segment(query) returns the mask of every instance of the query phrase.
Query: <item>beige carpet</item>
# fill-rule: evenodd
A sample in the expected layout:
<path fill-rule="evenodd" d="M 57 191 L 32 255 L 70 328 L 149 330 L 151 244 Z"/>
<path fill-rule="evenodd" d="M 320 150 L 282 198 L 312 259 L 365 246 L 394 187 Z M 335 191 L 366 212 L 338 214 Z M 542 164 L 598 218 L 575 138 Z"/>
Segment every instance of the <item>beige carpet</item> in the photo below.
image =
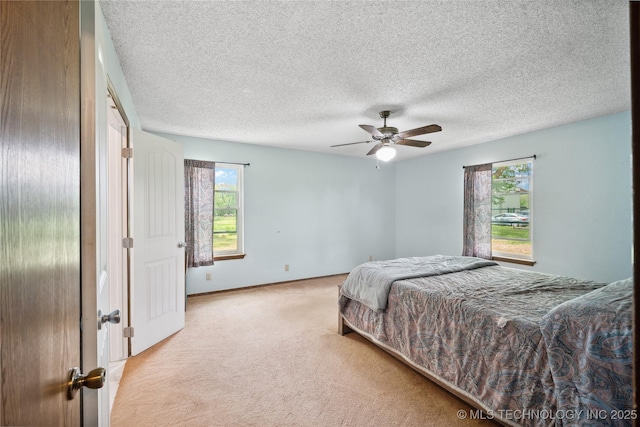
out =
<path fill-rule="evenodd" d="M 111 415 L 112 426 L 411 426 L 494 425 L 487 421 L 470 420 L 467 405 L 355 333 L 340 337 L 337 332 L 337 286 L 346 276 L 334 276 L 188 298 L 185 329 L 127 362 Z M 468 416 L 464 421 L 459 418 L 459 410 Z"/>

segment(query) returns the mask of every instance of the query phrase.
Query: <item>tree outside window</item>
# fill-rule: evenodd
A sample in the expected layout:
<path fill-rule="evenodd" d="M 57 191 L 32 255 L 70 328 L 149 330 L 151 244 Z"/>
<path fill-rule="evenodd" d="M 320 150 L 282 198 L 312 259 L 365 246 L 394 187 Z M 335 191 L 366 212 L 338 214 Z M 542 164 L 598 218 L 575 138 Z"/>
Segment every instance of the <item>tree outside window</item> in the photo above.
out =
<path fill-rule="evenodd" d="M 532 224 L 533 164 L 531 160 L 522 160 L 514 162 L 493 163 L 492 168 L 492 256 L 518 258 L 529 260 L 533 260 Z"/>
<path fill-rule="evenodd" d="M 243 253 L 242 224 L 243 226 L 242 191 L 243 166 L 239 165 L 220 163 L 216 163 L 215 172 L 213 240 L 214 256 L 238 255 Z"/>

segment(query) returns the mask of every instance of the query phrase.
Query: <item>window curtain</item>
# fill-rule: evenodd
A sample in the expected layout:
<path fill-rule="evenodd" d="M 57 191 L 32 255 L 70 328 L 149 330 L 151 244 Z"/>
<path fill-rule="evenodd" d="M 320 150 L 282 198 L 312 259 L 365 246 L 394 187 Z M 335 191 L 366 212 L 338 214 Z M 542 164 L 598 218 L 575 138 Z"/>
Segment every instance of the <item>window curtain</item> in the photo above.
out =
<path fill-rule="evenodd" d="M 214 265 L 213 242 L 214 200 L 215 176 L 215 162 L 184 159 L 185 179 L 185 220 L 186 262 L 187 268 Z"/>
<path fill-rule="evenodd" d="M 463 256 L 473 256 L 487 259 L 491 259 L 491 215 L 492 193 L 492 163 L 479 165 L 469 166 L 465 167 L 464 180 L 464 213 L 463 236 Z"/>

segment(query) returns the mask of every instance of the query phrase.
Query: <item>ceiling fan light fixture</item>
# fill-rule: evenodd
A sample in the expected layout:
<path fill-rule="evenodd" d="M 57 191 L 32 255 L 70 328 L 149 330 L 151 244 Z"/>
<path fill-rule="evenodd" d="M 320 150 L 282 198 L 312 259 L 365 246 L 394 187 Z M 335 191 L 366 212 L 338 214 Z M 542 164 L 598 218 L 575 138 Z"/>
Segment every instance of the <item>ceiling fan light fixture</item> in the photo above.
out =
<path fill-rule="evenodd" d="M 375 146 L 367 152 L 367 156 L 375 154 L 378 160 L 387 162 L 394 158 L 396 154 L 396 150 L 389 145 L 399 145 L 417 147 L 428 147 L 432 142 L 410 139 L 410 137 L 441 131 L 442 129 L 439 125 L 435 124 L 425 126 L 401 132 L 395 127 L 387 126 L 386 120 L 391 112 L 386 110 L 380 112 L 380 117 L 384 119 L 384 123 L 382 127 L 377 128 L 371 125 L 360 124 L 359 127 L 370 134 L 370 139 L 366 141 L 333 145 L 330 147 L 337 147 L 349 145 L 376 142 Z"/>
<path fill-rule="evenodd" d="M 382 161 L 389 161 L 394 158 L 396 154 L 396 150 L 394 148 L 387 146 L 382 146 L 375 154 L 378 159 Z"/>

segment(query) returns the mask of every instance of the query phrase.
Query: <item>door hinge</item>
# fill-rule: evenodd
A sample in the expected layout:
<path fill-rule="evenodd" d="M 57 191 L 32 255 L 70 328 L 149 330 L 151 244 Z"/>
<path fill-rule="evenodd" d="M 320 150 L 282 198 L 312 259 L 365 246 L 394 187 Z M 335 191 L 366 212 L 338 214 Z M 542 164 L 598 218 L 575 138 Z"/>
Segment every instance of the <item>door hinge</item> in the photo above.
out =
<path fill-rule="evenodd" d="M 123 334 L 125 338 L 130 338 L 134 337 L 134 328 L 132 327 L 127 327 L 123 328 Z"/>
<path fill-rule="evenodd" d="M 125 158 L 132 158 L 133 156 L 133 148 L 129 147 L 125 148 L 122 148 L 122 157 Z"/>
<path fill-rule="evenodd" d="M 133 248 L 133 238 L 129 237 L 127 238 L 123 238 L 122 244 L 123 242 L 123 248 L 128 248 L 126 249 Z"/>

